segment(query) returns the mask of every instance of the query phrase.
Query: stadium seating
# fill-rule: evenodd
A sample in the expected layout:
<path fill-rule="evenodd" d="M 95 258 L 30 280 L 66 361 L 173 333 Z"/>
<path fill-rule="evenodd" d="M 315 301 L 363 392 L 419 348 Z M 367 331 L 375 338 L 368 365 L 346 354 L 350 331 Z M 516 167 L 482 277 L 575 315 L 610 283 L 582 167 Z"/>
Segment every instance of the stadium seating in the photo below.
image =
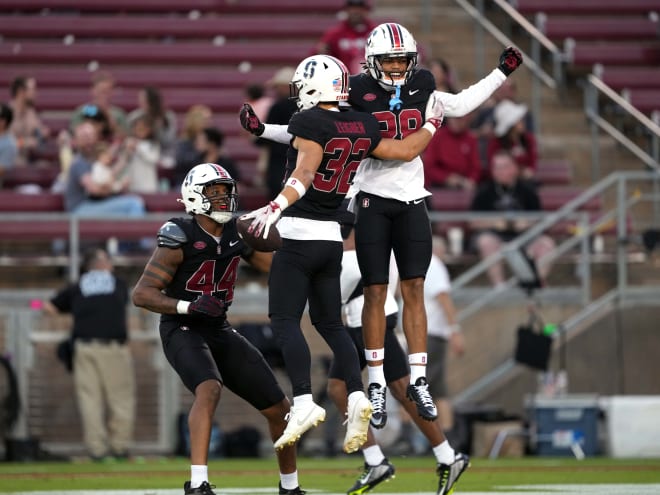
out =
<path fill-rule="evenodd" d="M 564 45 L 568 62 L 567 72 L 579 77 L 592 70 L 597 65 L 601 68 L 607 83 L 616 90 L 632 89 L 629 99 L 633 106 L 647 114 L 659 108 L 658 96 L 652 88 L 660 88 L 660 79 L 658 69 L 660 65 L 660 32 L 658 18 L 660 3 L 656 0 L 631 0 L 627 1 L 609 0 L 516 0 L 512 3 L 522 14 L 540 21 L 539 27 L 546 36 L 560 45 Z M 611 65 L 617 68 L 609 73 Z"/>
<path fill-rule="evenodd" d="M 647 114 L 651 114 L 652 112 L 660 110 L 660 87 L 653 89 L 635 89 L 628 91 L 628 98 L 630 102 L 634 107 Z"/>
<path fill-rule="evenodd" d="M 568 160 L 552 159 L 540 159 L 537 165 L 536 176 L 537 180 L 543 185 L 569 185 L 572 179 L 572 165 Z"/>
<path fill-rule="evenodd" d="M 169 108 L 177 113 L 185 113 L 193 102 L 206 105 L 216 112 L 233 113 L 237 115 L 244 97 L 244 92 L 242 88 L 191 88 L 163 88 L 161 93 Z M 81 88 L 44 88 L 39 90 L 39 106 L 41 110 L 75 109 L 81 102 Z M 130 109 L 137 107 L 138 88 L 122 88 L 115 91 L 113 98 L 113 103 L 121 108 Z M 238 124 L 237 116 L 234 125 Z"/>
<path fill-rule="evenodd" d="M 612 65 L 626 65 L 635 66 L 644 65 L 657 67 L 660 63 L 660 42 L 648 43 L 614 42 L 577 42 L 574 48 L 571 60 L 574 65 L 583 66 L 590 68 L 595 64 Z"/>
<path fill-rule="evenodd" d="M 315 40 L 318 36 L 335 22 L 332 18 L 301 15 L 280 16 L 277 22 L 273 22 L 272 16 L 248 15 L 223 15 L 219 17 L 196 18 L 165 16 L 121 16 L 98 15 L 90 16 L 68 15 L 49 16 L 35 15 L 18 17 L 11 15 L 0 15 L 0 31 L 5 39 L 54 38 L 62 39 L 66 35 L 73 35 L 77 41 L 82 38 L 105 39 L 119 38 L 128 39 L 160 38 L 169 40 L 176 39 L 214 39 L 217 35 L 230 39 L 248 39 L 276 38 L 289 35 L 294 31 L 299 38 L 306 37 Z"/>
<path fill-rule="evenodd" d="M 113 0 L 105 0 L 101 2 L 97 0 L 3 0 L 0 4 L 0 11 L 11 12 L 17 11 L 24 12 L 70 11 L 87 13 L 98 12 L 115 14 L 119 12 L 138 13 L 184 13 L 193 12 L 209 14 L 232 13 L 252 14 L 256 12 L 263 13 L 282 13 L 287 14 L 304 12 L 310 8 L 310 2 L 306 0 L 242 0 L 238 1 L 224 0 Z M 313 8 L 314 12 L 333 15 L 342 7 L 344 1 L 338 0 L 314 0 Z"/>
<path fill-rule="evenodd" d="M 602 67 L 600 76 L 605 84 L 616 90 L 620 90 L 626 88 L 630 89 L 639 88 L 660 88 L 660 66 L 635 67 L 617 66 Z"/>
<path fill-rule="evenodd" d="M 605 14 L 609 15 L 634 14 L 644 14 L 658 10 L 658 4 L 657 0 L 515 0 L 512 2 L 518 11 L 526 15 L 541 12 L 548 14 L 582 15 L 589 14 L 594 15 Z"/>
<path fill-rule="evenodd" d="M 0 45 L 0 63 L 25 64 L 87 64 L 93 61 L 99 64 L 165 64 L 173 66 L 180 64 L 192 64 L 229 65 L 234 67 L 243 62 L 273 66 L 280 64 L 295 65 L 310 53 L 310 46 L 296 41 L 269 41 L 245 43 L 233 40 L 221 45 L 210 42 L 185 42 L 169 43 L 120 41 L 103 43 L 85 41 L 68 45 L 46 41 L 5 42 Z"/>
<path fill-rule="evenodd" d="M 655 40 L 658 36 L 658 24 L 647 17 L 637 16 L 629 18 L 604 17 L 554 17 L 550 16 L 544 21 L 542 31 L 549 38 L 555 40 L 562 40 L 566 38 L 572 38 L 576 40 L 592 40 L 596 39 L 619 40 Z"/>
<path fill-rule="evenodd" d="M 186 67 L 185 71 L 172 71 L 171 67 L 145 66 L 130 67 L 122 66 L 104 65 L 103 69 L 112 73 L 119 88 L 138 88 L 146 86 L 154 86 L 160 88 L 241 88 L 247 84 L 266 81 L 272 76 L 274 71 L 272 67 L 254 67 L 241 71 L 214 66 L 206 67 Z M 53 67 L 45 66 L 26 66 L 22 64 L 7 64 L 0 73 L 0 85 L 8 87 L 15 77 L 27 74 L 35 78 L 43 88 L 77 88 L 85 92 L 90 84 L 93 73 L 85 67 L 78 65 Z"/>

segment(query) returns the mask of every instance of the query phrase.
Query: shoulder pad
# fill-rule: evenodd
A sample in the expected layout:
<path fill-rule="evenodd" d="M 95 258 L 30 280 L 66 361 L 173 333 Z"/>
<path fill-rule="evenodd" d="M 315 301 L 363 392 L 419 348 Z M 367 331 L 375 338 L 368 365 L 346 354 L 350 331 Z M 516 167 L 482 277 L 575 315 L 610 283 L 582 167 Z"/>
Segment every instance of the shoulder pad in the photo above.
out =
<path fill-rule="evenodd" d="M 175 249 L 180 247 L 188 241 L 187 236 L 183 229 L 177 224 L 171 221 L 167 221 L 159 230 L 157 236 L 157 243 L 159 247 L 165 247 Z"/>

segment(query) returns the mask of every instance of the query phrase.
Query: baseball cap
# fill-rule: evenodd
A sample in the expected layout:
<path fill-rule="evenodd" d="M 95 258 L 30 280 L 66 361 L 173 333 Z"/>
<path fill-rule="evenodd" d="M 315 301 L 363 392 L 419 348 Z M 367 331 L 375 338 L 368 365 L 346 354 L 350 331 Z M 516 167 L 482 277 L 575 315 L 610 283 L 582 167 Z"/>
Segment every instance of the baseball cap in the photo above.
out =
<path fill-rule="evenodd" d="M 267 85 L 289 84 L 291 81 L 295 73 L 295 68 L 288 66 L 286 66 L 279 69 L 270 80 L 267 81 Z"/>

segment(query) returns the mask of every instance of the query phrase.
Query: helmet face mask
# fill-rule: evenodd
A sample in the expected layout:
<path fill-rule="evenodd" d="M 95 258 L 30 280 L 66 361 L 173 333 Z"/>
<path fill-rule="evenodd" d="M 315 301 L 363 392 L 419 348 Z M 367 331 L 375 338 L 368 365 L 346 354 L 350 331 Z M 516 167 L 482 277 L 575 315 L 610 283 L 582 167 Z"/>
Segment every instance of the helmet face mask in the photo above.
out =
<path fill-rule="evenodd" d="M 290 84 L 291 96 L 297 100 L 297 105 L 300 110 L 304 110 L 315 107 L 318 103 L 348 101 L 348 82 L 349 72 L 345 65 L 334 57 L 327 55 L 314 55 L 303 60 L 298 66 Z"/>
<path fill-rule="evenodd" d="M 187 174 L 181 186 L 181 201 L 184 205 L 187 213 L 204 215 L 219 223 L 225 223 L 231 220 L 238 207 L 238 198 L 236 182 L 223 167 L 212 163 L 205 163 L 194 166 Z M 208 196 L 211 192 L 206 189 L 218 184 L 226 185 L 226 194 Z"/>
<path fill-rule="evenodd" d="M 370 33 L 365 46 L 365 52 L 366 68 L 369 74 L 386 89 L 390 89 L 394 86 L 406 84 L 416 70 L 418 57 L 416 42 L 407 29 L 397 23 L 385 23 L 378 26 Z M 395 79 L 383 69 L 383 60 L 404 58 L 407 60 L 406 68 L 401 77 Z"/>

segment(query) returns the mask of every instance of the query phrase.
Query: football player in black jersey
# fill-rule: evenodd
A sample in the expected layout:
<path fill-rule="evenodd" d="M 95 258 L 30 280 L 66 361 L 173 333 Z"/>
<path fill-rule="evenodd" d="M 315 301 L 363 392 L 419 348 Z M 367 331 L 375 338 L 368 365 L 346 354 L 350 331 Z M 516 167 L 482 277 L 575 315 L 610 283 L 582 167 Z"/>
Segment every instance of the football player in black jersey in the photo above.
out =
<path fill-rule="evenodd" d="M 338 365 L 344 371 L 348 395 L 347 428 L 343 446 L 345 452 L 355 452 L 366 440 L 372 406 L 363 391 L 358 358 L 350 337 L 342 325 L 339 277 L 341 268 L 342 242 L 338 220 L 338 209 L 347 193 L 358 165 L 366 157 L 372 155 L 391 159 L 410 160 L 422 152 L 441 123 L 443 115 L 442 108 L 433 97 L 425 104 L 426 123 L 404 140 L 383 139 L 376 118 L 367 113 L 350 110 L 340 111 L 339 103 L 348 99 L 348 72 L 343 63 L 331 56 L 316 55 L 301 61 L 292 79 L 292 88 L 297 95 L 300 111 L 291 118 L 287 131 L 292 135 L 290 154 L 295 163 L 287 163 L 287 179 L 281 193 L 267 205 L 241 218 L 254 218 L 250 228 L 256 235 L 267 234 L 269 226 L 280 219 L 277 226 L 283 241 L 282 247 L 275 253 L 269 279 L 269 314 L 273 330 L 282 350 L 286 368 L 293 388 L 293 403 L 287 428 L 275 445 L 276 449 L 296 442 L 304 432 L 325 419 L 325 410 L 313 402 L 310 373 L 311 357 L 300 324 L 305 305 L 309 304 L 311 322 L 331 349 Z"/>
<path fill-rule="evenodd" d="M 437 420 L 437 411 L 426 380 L 426 314 L 423 295 L 423 282 L 431 258 L 432 244 L 430 224 L 424 198 L 431 194 L 424 187 L 423 163 L 419 157 L 409 160 L 383 160 L 376 156 L 367 156 L 355 173 L 354 185 L 358 191 L 353 208 L 357 215 L 356 234 L 356 249 L 364 284 L 365 300 L 363 315 L 363 328 L 369 375 L 368 394 L 373 407 L 371 424 L 382 429 L 387 419 L 385 401 L 386 380 L 383 371 L 385 328 L 384 302 L 386 297 L 390 253 L 394 252 L 401 277 L 401 290 L 404 301 L 403 326 L 408 346 L 411 381 L 407 391 L 408 397 L 415 402 L 420 416 L 431 421 Z M 445 116 L 459 117 L 466 115 L 484 102 L 522 63 L 522 56 L 515 47 L 507 47 L 500 56 L 498 65 L 489 75 L 457 94 L 436 91 L 433 76 L 428 70 L 418 68 L 416 41 L 404 27 L 395 23 L 385 23 L 376 27 L 369 36 L 365 51 L 365 73 L 351 76 L 348 103 L 355 109 L 372 113 L 378 120 L 383 137 L 402 139 L 420 127 L 425 117 L 424 103 L 431 94 L 442 101 Z M 439 495 L 447 494 L 469 463 L 467 456 L 455 452 L 447 442 L 433 448 L 438 463 Z M 245 107 L 241 112 L 241 123 L 246 130 L 264 138 L 286 143 L 292 136 L 281 126 L 262 124 L 250 109 Z"/>
<path fill-rule="evenodd" d="M 213 417 L 221 395 L 222 387 L 226 387 L 255 407 L 267 420 L 273 442 L 283 434 L 290 405 L 276 378 L 259 351 L 231 327 L 226 318 L 227 311 L 233 300 L 235 284 L 241 257 L 262 271 L 268 271 L 273 255 L 252 250 L 238 236 L 234 215 L 237 208 L 237 185 L 226 170 L 216 164 L 206 163 L 195 166 L 189 171 L 181 187 L 182 201 L 190 217 L 172 218 L 161 227 L 157 236 L 157 246 L 133 292 L 133 304 L 160 314 L 160 334 L 165 355 L 185 385 L 195 396 L 188 418 L 191 449 L 191 480 L 184 484 L 185 494 L 214 495 L 208 480 L 207 463 Z M 305 493 L 298 486 L 295 446 L 277 451 L 280 474 L 279 494 L 298 495 Z"/>

